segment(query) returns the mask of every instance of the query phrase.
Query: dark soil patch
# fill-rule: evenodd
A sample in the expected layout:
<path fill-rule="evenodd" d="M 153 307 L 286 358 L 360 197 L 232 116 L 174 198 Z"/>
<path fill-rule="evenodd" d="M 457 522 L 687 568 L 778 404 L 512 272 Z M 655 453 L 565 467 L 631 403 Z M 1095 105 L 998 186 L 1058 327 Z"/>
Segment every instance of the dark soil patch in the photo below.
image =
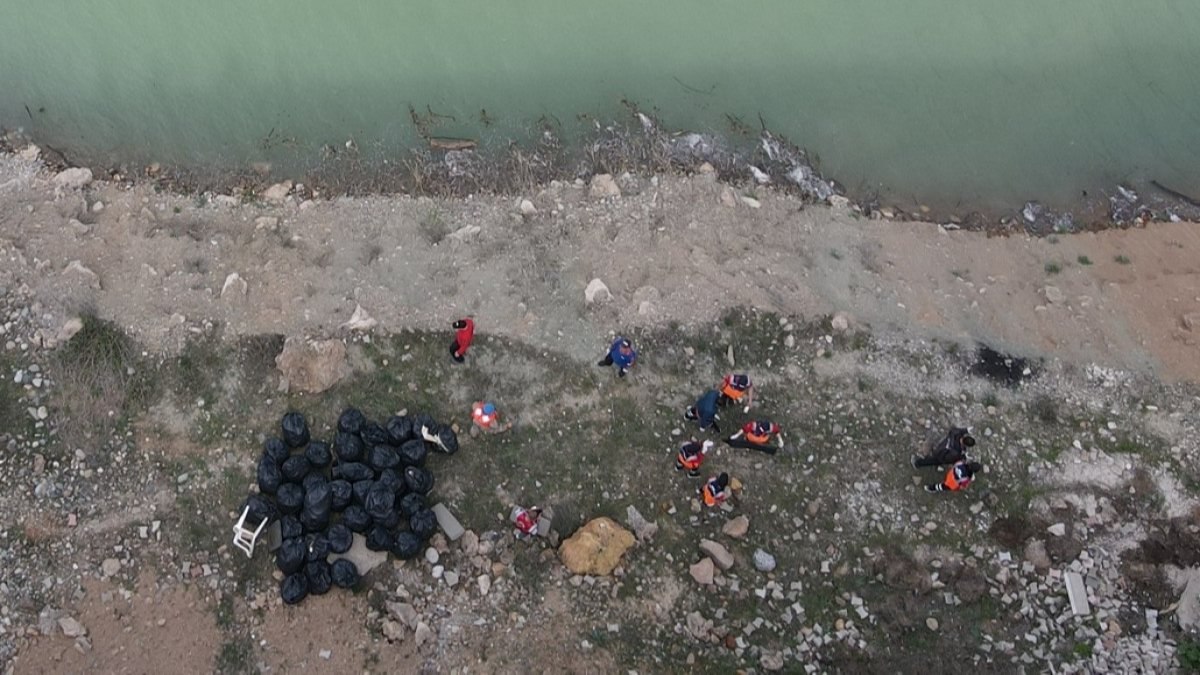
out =
<path fill-rule="evenodd" d="M 1036 527 L 1027 519 L 1020 516 L 998 517 L 989 528 L 989 536 L 998 543 L 1007 548 L 1014 550 L 1021 550 L 1026 542 L 1036 534 Z"/>
<path fill-rule="evenodd" d="M 980 345 L 976 353 L 976 358 L 970 369 L 971 374 L 988 379 L 1006 386 L 1016 386 L 1024 380 L 1034 375 L 1035 364 L 1029 360 L 1000 352 L 987 345 Z"/>
<path fill-rule="evenodd" d="M 1180 567 L 1189 567 L 1200 564 L 1200 527 L 1190 518 L 1178 518 L 1168 521 L 1160 521 L 1152 525 L 1137 549 L 1125 555 L 1128 561 L 1156 565 L 1170 564 Z"/>

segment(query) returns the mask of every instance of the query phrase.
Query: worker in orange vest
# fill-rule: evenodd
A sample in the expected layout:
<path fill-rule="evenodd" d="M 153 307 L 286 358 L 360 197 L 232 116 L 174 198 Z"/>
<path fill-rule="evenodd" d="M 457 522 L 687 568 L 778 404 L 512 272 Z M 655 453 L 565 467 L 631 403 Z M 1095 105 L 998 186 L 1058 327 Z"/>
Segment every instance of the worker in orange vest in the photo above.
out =
<path fill-rule="evenodd" d="M 480 429 L 486 432 L 493 433 L 499 433 L 512 428 L 512 422 L 502 424 L 499 419 L 499 413 L 494 404 L 487 402 L 476 402 L 472 408 L 472 419 L 475 425 Z"/>
<path fill-rule="evenodd" d="M 753 384 L 747 374 L 731 374 L 724 377 L 723 381 L 719 388 L 720 393 L 719 406 L 725 407 L 731 404 L 744 402 L 743 413 L 749 413 L 753 400 Z"/>
<path fill-rule="evenodd" d="M 772 436 L 776 436 L 779 450 L 785 446 L 780 425 L 767 420 L 755 420 L 747 423 L 735 434 L 726 440 L 726 444 L 736 447 L 741 447 L 758 450 L 770 454 L 775 454 L 778 449 L 769 444 Z"/>
<path fill-rule="evenodd" d="M 713 446 L 713 442 L 709 439 L 701 443 L 692 438 L 691 441 L 681 447 L 676 458 L 675 466 L 677 471 L 687 471 L 689 476 L 694 477 L 699 476 L 699 468 L 706 456 Z"/>
<path fill-rule="evenodd" d="M 960 460 L 949 469 L 941 482 L 924 486 L 927 492 L 956 491 L 962 491 L 968 488 L 974 480 L 974 476 L 982 470 L 982 465 L 976 462 L 968 462 L 964 460 Z"/>
<path fill-rule="evenodd" d="M 710 477 L 700 489 L 700 493 L 703 504 L 710 507 L 718 506 L 727 500 L 729 493 L 728 487 L 730 480 L 728 473 L 722 473 L 718 475 Z"/>

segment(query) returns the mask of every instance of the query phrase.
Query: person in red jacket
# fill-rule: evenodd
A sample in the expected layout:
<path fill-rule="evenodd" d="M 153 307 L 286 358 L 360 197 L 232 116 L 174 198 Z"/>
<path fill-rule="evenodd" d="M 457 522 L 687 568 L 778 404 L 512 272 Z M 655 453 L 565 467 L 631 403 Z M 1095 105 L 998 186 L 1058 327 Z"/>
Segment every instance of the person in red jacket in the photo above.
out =
<path fill-rule="evenodd" d="M 771 454 L 775 454 L 778 449 L 769 444 L 772 436 L 776 437 L 779 450 L 785 446 L 780 425 L 767 420 L 759 420 L 746 423 L 739 431 L 725 441 L 729 446 L 747 448 L 757 450 Z"/>
<path fill-rule="evenodd" d="M 450 346 L 450 353 L 452 357 L 456 362 L 461 363 L 465 362 L 465 355 L 473 340 L 475 326 L 473 320 L 469 317 L 455 321 L 451 327 L 456 331 L 454 340 Z"/>
<path fill-rule="evenodd" d="M 728 499 L 730 491 L 728 487 L 731 479 L 727 473 L 722 473 L 718 475 L 710 477 L 699 490 L 702 503 L 706 506 L 711 507 L 718 506 L 723 503 Z"/>
<path fill-rule="evenodd" d="M 687 471 L 690 477 L 699 477 L 699 469 L 707 454 L 713 446 L 712 440 L 705 440 L 702 444 L 693 438 L 690 442 L 682 446 L 677 455 L 675 464 L 677 471 Z"/>
<path fill-rule="evenodd" d="M 972 483 L 976 474 L 982 470 L 982 465 L 976 462 L 968 462 L 964 460 L 960 460 L 949 469 L 941 482 L 924 486 L 927 492 L 958 491 L 966 490 Z"/>
<path fill-rule="evenodd" d="M 513 518 L 513 522 L 516 530 L 514 534 L 517 539 L 524 539 L 534 537 L 538 535 L 538 523 L 542 513 L 542 509 L 536 506 L 525 509 L 519 506 L 514 509 Z"/>

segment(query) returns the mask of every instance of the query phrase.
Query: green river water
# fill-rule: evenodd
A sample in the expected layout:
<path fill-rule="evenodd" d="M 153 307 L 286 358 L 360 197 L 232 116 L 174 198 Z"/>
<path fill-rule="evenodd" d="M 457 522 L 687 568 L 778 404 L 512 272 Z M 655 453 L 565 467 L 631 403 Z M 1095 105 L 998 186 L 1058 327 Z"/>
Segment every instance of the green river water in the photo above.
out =
<path fill-rule="evenodd" d="M 881 189 L 895 198 L 988 206 L 1038 199 L 1064 205 L 1084 190 L 1155 179 L 1184 191 L 1200 192 L 1200 3 L 1193 0 L 670 0 L 647 1 L 479 0 L 0 0 L 0 124 L 88 161 L 140 161 L 237 166 L 286 154 L 315 158 L 321 145 L 350 139 L 384 154 L 420 142 L 409 109 L 438 113 L 437 135 L 492 138 L 527 136 L 542 116 L 574 128 L 583 114 L 599 119 L 628 118 L 622 99 L 653 112 L 669 127 L 730 135 L 732 117 L 757 130 L 760 121 L 819 156 L 821 170 L 853 190 Z"/>

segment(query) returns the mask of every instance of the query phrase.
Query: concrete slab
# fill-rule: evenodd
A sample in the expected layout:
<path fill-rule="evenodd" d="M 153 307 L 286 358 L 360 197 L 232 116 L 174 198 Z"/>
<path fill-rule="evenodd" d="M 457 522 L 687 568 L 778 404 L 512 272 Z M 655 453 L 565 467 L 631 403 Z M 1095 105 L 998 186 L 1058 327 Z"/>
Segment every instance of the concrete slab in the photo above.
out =
<path fill-rule="evenodd" d="M 1083 578 L 1079 573 L 1073 572 L 1065 572 L 1063 578 L 1067 589 L 1072 611 L 1075 616 L 1086 616 L 1090 614 L 1090 606 L 1088 601 L 1086 588 Z"/>
<path fill-rule="evenodd" d="M 433 505 L 432 510 L 435 515 L 439 526 L 450 541 L 456 541 L 466 532 L 455 516 L 441 503 Z"/>
<path fill-rule="evenodd" d="M 352 547 L 345 554 L 331 554 L 328 558 L 329 562 L 344 559 L 350 560 L 355 566 L 360 575 L 364 575 L 368 572 L 386 561 L 389 553 L 372 551 L 366 547 L 366 539 L 362 534 L 354 533 Z"/>

